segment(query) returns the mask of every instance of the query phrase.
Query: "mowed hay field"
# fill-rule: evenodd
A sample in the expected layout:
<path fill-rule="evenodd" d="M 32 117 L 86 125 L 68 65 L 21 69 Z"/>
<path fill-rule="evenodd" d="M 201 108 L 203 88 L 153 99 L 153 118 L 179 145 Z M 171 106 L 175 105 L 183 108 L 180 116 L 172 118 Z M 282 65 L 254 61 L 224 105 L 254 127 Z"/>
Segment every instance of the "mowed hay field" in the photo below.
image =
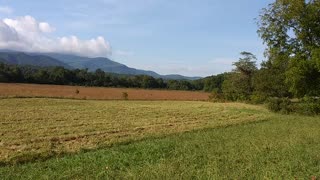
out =
<path fill-rule="evenodd" d="M 107 100 L 119 100 L 124 99 L 123 93 L 128 93 L 128 100 L 168 100 L 203 101 L 208 100 L 209 93 L 201 92 L 184 91 L 166 90 L 148 90 L 142 89 L 120 88 L 89 87 L 77 86 L 51 85 L 27 84 L 22 84 L 0 83 L 0 97 L 50 97 L 61 98 L 84 99 Z"/>
<path fill-rule="evenodd" d="M 320 117 L 289 116 L 270 113 L 263 107 L 237 103 L 215 103 L 196 101 L 109 101 L 33 98 L 5 98 L 0 100 L 0 175 L 1 179 L 280 179 L 309 179 L 320 176 Z"/>
<path fill-rule="evenodd" d="M 150 136 L 160 136 L 168 134 L 177 133 L 199 129 L 231 125 L 246 122 L 252 122 L 267 119 L 267 111 L 260 107 L 256 107 L 242 104 L 215 104 L 206 102 L 166 101 L 105 101 L 83 100 L 50 99 L 22 98 L 24 99 L 13 98 L 13 99 L 0 99 L 0 110 L 1 124 L 0 133 L 1 138 L 0 155 L 0 162 L 12 162 L 27 161 L 36 157 L 44 157 L 67 152 L 77 152 L 83 149 L 94 149 L 100 146 L 106 146 L 116 143 L 131 140 L 135 140 Z"/>

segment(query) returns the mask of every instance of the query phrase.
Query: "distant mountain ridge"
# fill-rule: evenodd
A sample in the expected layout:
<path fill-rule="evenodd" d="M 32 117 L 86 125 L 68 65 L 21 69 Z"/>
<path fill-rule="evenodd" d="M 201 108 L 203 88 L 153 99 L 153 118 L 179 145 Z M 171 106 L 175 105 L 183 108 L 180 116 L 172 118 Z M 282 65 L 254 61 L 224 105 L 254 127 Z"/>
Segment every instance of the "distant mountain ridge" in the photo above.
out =
<path fill-rule="evenodd" d="M 147 75 L 156 78 L 170 79 L 179 80 L 185 79 L 186 80 L 194 80 L 202 78 L 200 77 L 188 77 L 180 75 L 161 75 L 155 72 L 151 71 L 143 70 L 132 68 L 120 63 L 113 61 L 108 58 L 100 57 L 94 58 L 84 57 L 73 55 L 54 53 L 31 53 L 19 52 L 4 50 L 0 50 L 0 62 L 11 64 L 26 65 L 31 65 L 43 67 L 50 66 L 60 66 L 64 67 L 68 69 L 87 69 L 90 71 L 94 71 L 100 69 L 106 72 L 119 74 L 134 75 Z"/>
<path fill-rule="evenodd" d="M 60 66 L 70 69 L 73 68 L 67 64 L 53 58 L 47 56 L 41 55 L 31 55 L 21 52 L 0 52 L 0 62 L 6 63 L 6 64 L 25 65 L 30 65 L 42 67 L 55 66 Z"/>
<path fill-rule="evenodd" d="M 161 75 L 155 72 L 146 70 L 142 70 L 129 67 L 123 64 L 113 61 L 108 58 L 101 57 L 93 58 L 84 57 L 73 55 L 62 54 L 52 53 L 46 53 L 42 55 L 46 55 L 59 60 L 75 68 L 83 69 L 86 68 L 91 71 L 95 71 L 96 69 L 100 69 L 106 72 L 110 72 L 119 74 L 140 75 L 148 75 L 156 78 L 171 79 L 175 79 L 180 80 L 178 79 L 194 80 L 202 78 L 200 77 L 188 77 L 180 75 L 175 74 L 167 75 Z"/>
<path fill-rule="evenodd" d="M 53 58 L 54 58 L 71 66 L 74 68 L 83 69 L 88 68 L 89 71 L 94 71 L 98 69 L 100 69 L 106 72 L 110 72 L 119 74 L 140 75 L 147 75 L 155 77 L 159 77 L 162 76 L 152 71 L 138 70 L 140 69 L 131 68 L 123 64 L 113 61 L 108 58 L 101 57 L 93 58 L 84 57 L 73 55 L 60 54 L 52 53 L 45 53 L 47 54 L 42 54 Z"/>

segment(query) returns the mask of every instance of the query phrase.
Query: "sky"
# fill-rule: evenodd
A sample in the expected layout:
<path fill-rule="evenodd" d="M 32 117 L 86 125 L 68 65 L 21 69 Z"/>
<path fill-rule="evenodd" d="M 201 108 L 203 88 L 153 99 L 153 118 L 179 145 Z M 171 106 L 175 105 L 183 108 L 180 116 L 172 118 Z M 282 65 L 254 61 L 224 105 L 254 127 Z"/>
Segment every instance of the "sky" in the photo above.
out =
<path fill-rule="evenodd" d="M 257 19 L 262 8 L 273 2 L 273 0 L 134 0 L 29 0 L 0 0 L 0 49 L 11 49 L 30 52 L 53 52 L 66 53 L 92 57 L 107 57 L 113 60 L 135 68 L 151 70 L 161 74 L 179 74 L 189 76 L 208 76 L 232 70 L 232 63 L 238 60 L 242 51 L 250 51 L 258 57 L 258 64 L 264 59 L 263 54 L 265 47 L 257 32 Z"/>

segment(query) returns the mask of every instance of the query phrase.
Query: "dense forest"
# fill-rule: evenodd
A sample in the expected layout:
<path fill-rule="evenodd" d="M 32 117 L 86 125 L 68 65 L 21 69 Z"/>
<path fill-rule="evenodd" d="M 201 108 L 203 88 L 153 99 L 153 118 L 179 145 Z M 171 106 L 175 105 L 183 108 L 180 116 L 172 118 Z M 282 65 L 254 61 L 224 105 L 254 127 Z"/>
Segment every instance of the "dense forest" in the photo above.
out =
<path fill-rule="evenodd" d="M 123 75 L 107 73 L 99 69 L 94 72 L 91 72 L 86 69 L 76 69 L 72 70 L 61 67 L 43 67 L 27 66 L 11 65 L 0 63 L 0 82 L 28 83 L 45 84 L 70 85 L 90 86 L 109 87 L 141 88 L 150 89 L 159 89 L 182 90 L 204 90 L 208 92 L 218 88 L 221 93 L 221 87 L 224 75 L 223 74 L 194 81 L 184 80 L 166 80 L 145 75 Z"/>

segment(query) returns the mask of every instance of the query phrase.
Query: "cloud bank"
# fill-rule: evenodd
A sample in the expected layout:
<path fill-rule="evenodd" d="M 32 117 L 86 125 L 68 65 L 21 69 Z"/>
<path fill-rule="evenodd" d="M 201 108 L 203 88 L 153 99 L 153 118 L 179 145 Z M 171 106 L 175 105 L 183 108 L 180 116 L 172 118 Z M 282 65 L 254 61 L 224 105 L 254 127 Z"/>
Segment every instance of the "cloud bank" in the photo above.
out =
<path fill-rule="evenodd" d="M 109 43 L 101 36 L 88 40 L 82 40 L 75 36 L 58 37 L 54 37 L 50 36 L 50 33 L 54 32 L 56 29 L 46 22 L 39 22 L 31 16 L 26 16 L 22 17 L 18 17 L 14 19 L 10 19 L 8 18 L 0 20 L 0 49 L 7 49 L 19 51 L 34 52 L 50 52 L 72 54 L 92 57 L 96 57 L 101 56 L 105 57 L 111 54 L 111 47 Z"/>

